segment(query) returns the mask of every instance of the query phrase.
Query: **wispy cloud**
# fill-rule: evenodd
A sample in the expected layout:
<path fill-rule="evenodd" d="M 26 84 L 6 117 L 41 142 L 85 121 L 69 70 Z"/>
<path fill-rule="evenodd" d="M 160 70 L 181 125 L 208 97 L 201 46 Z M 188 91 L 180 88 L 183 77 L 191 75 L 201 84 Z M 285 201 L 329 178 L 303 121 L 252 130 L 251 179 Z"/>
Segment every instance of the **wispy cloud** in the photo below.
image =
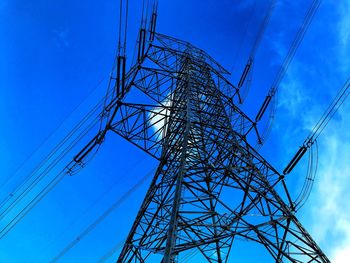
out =
<path fill-rule="evenodd" d="M 306 219 L 306 225 L 311 226 L 310 231 L 315 239 L 334 263 L 344 263 L 349 262 L 350 254 L 350 204 L 347 200 L 350 200 L 350 134 L 346 131 L 350 131 L 350 101 L 349 98 L 336 115 L 320 138 L 319 166 L 314 188 L 310 199 L 306 205 L 303 212 L 309 215 Z M 291 138 L 302 130 L 310 130 L 321 115 L 328 103 L 324 98 L 317 98 L 311 88 L 307 92 L 302 89 L 308 87 L 305 83 L 313 84 L 316 89 L 316 84 L 306 80 L 310 74 L 301 71 L 297 59 L 293 64 L 281 86 L 279 109 L 284 111 L 284 119 L 298 118 L 299 127 L 292 131 L 286 131 L 285 138 Z M 323 61 L 326 65 L 335 62 L 334 72 L 325 76 L 319 75 L 317 79 L 320 88 L 327 89 L 328 84 L 341 83 L 343 77 L 350 74 L 350 15 L 350 1 L 343 1 L 332 6 L 339 13 L 335 25 L 334 44 L 334 59 L 330 61 Z M 327 91 L 327 95 L 334 94 L 334 89 L 341 88 L 329 86 L 333 88 Z M 281 49 L 276 46 L 277 51 Z M 321 26 L 318 30 L 323 30 Z"/>
<path fill-rule="evenodd" d="M 68 39 L 68 29 L 65 28 L 65 29 L 54 30 L 54 39 L 58 47 L 62 47 L 66 48 L 70 46 L 70 43 Z"/>
<path fill-rule="evenodd" d="M 307 220 L 306 224 L 311 225 L 311 232 L 314 237 L 334 263 L 344 263 L 349 262 L 350 254 L 350 203 L 347 201 L 350 200 L 350 135 L 346 131 L 350 130 L 350 103 L 348 100 L 346 107 L 341 108 L 319 139 L 319 165 L 314 188 L 311 197 L 306 206 L 304 213 L 311 215 Z M 286 137 L 290 138 L 302 130 L 310 130 L 321 115 L 321 106 L 316 105 L 306 114 L 300 114 L 308 103 L 309 98 L 301 91 L 297 75 L 298 74 L 294 73 L 294 80 L 290 80 L 286 81 L 281 92 L 280 109 L 288 110 L 288 114 L 292 119 L 299 115 L 299 121 L 300 125 L 293 130 L 287 131 Z M 306 167 L 299 167 L 301 171 Z"/>
<path fill-rule="evenodd" d="M 350 62 L 349 54 L 350 48 L 350 15 L 349 17 L 350 9 L 350 1 L 341 1 L 341 3 L 338 3 L 339 7 L 338 6 L 340 18 L 338 23 L 339 39 L 339 49 L 343 59 L 342 60 L 342 70 L 346 72 L 347 73 L 349 72 Z"/>
<path fill-rule="evenodd" d="M 290 114 L 294 117 L 300 114 L 300 108 L 308 102 L 311 100 L 302 88 L 302 85 L 299 80 L 294 78 L 289 78 L 287 75 L 287 81 L 283 82 L 280 87 L 280 94 L 278 103 L 278 107 L 281 108 L 288 109 Z M 290 68 L 289 75 L 295 76 L 296 72 L 297 67 Z"/>
<path fill-rule="evenodd" d="M 326 249 L 331 253 L 330 256 L 335 263 L 347 263 L 350 256 L 350 205 L 347 200 L 350 200 L 350 193 L 348 189 L 350 186 L 350 163 L 347 161 L 350 160 L 350 137 L 344 138 L 344 134 L 339 132 L 350 129 L 350 114 L 343 110 L 340 119 L 332 123 L 333 129 L 323 135 L 321 143 L 322 154 L 320 156 L 320 168 L 317 176 L 316 193 L 314 197 L 311 201 L 311 212 L 313 216 L 313 231 L 316 235 L 316 238 L 327 246 Z"/>
<path fill-rule="evenodd" d="M 348 106 L 338 113 L 339 118 L 332 120 L 332 127 L 322 138 L 323 142 L 321 146 L 323 150 L 320 160 L 320 167 L 318 175 L 318 182 L 316 186 L 317 193 L 311 203 L 314 222 L 313 231 L 326 246 L 333 263 L 344 263 L 349 262 L 350 254 L 350 202 L 350 194 L 349 190 L 350 184 L 350 136 L 346 133 L 350 128 L 350 107 Z M 340 69 L 346 74 L 349 74 L 350 60 L 349 56 L 350 48 L 350 18 L 348 14 L 350 13 L 350 1 L 343 1 L 338 6 L 340 16 L 337 28 L 338 32 L 338 50 L 339 54 L 334 54 L 339 56 Z M 345 104 L 349 104 L 348 100 Z"/>

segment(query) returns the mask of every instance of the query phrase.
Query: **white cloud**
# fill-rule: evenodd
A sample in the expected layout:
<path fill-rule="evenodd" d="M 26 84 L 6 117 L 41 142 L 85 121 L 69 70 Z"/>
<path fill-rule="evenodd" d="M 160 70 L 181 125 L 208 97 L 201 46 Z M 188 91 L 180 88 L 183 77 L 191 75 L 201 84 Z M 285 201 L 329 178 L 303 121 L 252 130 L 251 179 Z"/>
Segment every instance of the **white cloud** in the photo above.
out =
<path fill-rule="evenodd" d="M 310 99 L 305 92 L 306 91 L 302 88 L 303 86 L 297 79 L 288 77 L 289 75 L 293 76 L 297 74 L 296 69 L 298 67 L 291 67 L 289 70 L 289 74 L 285 77 L 289 80 L 281 83 L 280 88 L 280 94 L 278 100 L 278 108 L 288 109 L 289 113 L 294 117 L 299 116 L 300 112 L 300 108 L 308 102 L 310 101 Z M 293 63 L 296 64 L 298 63 Z"/>
<path fill-rule="evenodd" d="M 350 111 L 350 97 L 342 107 L 319 138 L 319 167 L 311 197 L 304 208 L 304 214 L 312 215 L 301 221 L 306 223 L 313 237 L 333 263 L 345 263 L 350 262 L 350 201 L 350 151 Z M 313 103 L 311 105 L 303 86 L 304 81 L 302 72 L 298 72 L 298 61 L 293 61 L 294 66 L 289 69 L 287 77 L 281 86 L 279 110 L 284 110 L 284 119 L 298 118 L 300 125 L 293 131 L 288 131 L 285 137 L 289 139 L 302 130 L 310 130 L 320 117 L 327 104 L 319 105 L 323 100 L 319 100 L 311 93 Z M 322 83 L 342 80 L 343 76 L 350 73 L 350 15 L 350 1 L 344 1 L 334 6 L 334 9 L 338 9 L 338 22 L 334 24 L 337 36 L 334 56 L 338 65 L 333 65 L 339 70 L 334 72 L 333 76 L 319 76 L 318 80 Z M 320 85 L 320 88 L 327 88 L 328 85 Z M 335 94 L 330 89 L 330 93 Z"/>
<path fill-rule="evenodd" d="M 338 248 L 337 247 L 333 253 L 333 262 L 336 263 L 345 263 L 349 262 L 350 254 L 350 221 L 348 220 L 342 221 L 344 220 L 339 220 L 337 225 L 338 225 L 343 232 L 345 236 L 344 240 L 343 241 Z"/>
<path fill-rule="evenodd" d="M 166 100 L 162 102 L 162 105 L 165 107 L 157 107 L 151 110 L 153 111 L 149 114 L 149 120 L 151 125 L 153 125 L 154 132 L 156 132 L 162 129 L 164 133 L 166 129 L 166 126 L 164 130 L 165 120 L 165 116 L 169 116 L 170 112 L 167 108 L 168 107 L 170 107 L 172 102 L 170 99 L 166 99 Z M 163 136 L 163 134 L 159 134 L 162 136 Z"/>
<path fill-rule="evenodd" d="M 350 128 L 350 107 L 348 105 L 346 109 L 341 109 L 338 120 L 332 120 L 329 130 L 326 134 L 322 135 L 323 144 L 320 161 L 320 168 L 317 176 L 316 187 L 317 190 L 311 203 L 313 216 L 315 223 L 313 226 L 313 231 L 316 235 L 316 239 L 320 240 L 324 245 L 329 254 L 329 256 L 334 263 L 345 263 L 349 262 L 350 254 L 350 203 L 347 201 L 350 200 L 350 136 L 347 132 Z M 350 18 L 348 15 L 350 12 L 350 1 L 342 1 L 338 6 L 340 16 L 338 26 L 338 47 L 341 69 L 345 74 L 349 74 L 350 58 L 349 60 L 350 42 Z M 349 99 L 344 104 L 349 105 Z"/>
<path fill-rule="evenodd" d="M 313 237 L 331 260 L 333 263 L 345 263 L 349 262 L 350 254 L 350 201 L 350 190 L 350 135 L 346 132 L 350 130 L 350 101 L 348 100 L 339 111 L 329 124 L 318 140 L 319 144 L 319 161 L 318 172 L 316 176 L 315 185 L 310 199 L 306 204 L 303 212 L 311 215 L 311 217 L 305 218 L 307 225 L 311 226 L 310 231 Z M 300 126 L 291 131 L 287 132 L 286 137 L 289 138 L 302 130 L 310 130 L 321 115 L 320 109 L 325 108 L 315 104 L 308 114 L 300 114 L 308 103 L 301 90 L 297 88 L 298 84 L 297 72 L 293 72 L 294 80 L 286 82 L 281 93 L 280 109 L 289 110 L 286 114 L 291 117 L 299 116 L 299 120 Z M 298 167 L 303 171 L 307 167 Z"/>
<path fill-rule="evenodd" d="M 312 232 L 315 233 L 315 238 L 324 244 L 325 248 L 333 262 L 338 263 L 347 263 L 350 256 L 350 205 L 347 200 L 350 200 L 350 193 L 348 189 L 350 185 L 350 136 L 344 136 L 342 131 L 346 131 L 350 126 L 350 115 L 343 111 L 342 118 L 338 121 L 333 121 L 331 130 L 322 136 L 321 150 L 320 155 L 320 168 L 317 176 L 316 185 L 316 192 L 310 203 L 314 221 Z"/>

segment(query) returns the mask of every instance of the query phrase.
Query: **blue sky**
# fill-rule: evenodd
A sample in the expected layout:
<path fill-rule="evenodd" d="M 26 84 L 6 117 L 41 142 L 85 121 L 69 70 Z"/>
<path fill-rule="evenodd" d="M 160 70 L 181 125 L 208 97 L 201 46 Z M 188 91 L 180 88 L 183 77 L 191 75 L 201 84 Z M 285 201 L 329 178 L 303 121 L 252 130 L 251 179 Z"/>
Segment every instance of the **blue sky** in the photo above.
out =
<path fill-rule="evenodd" d="M 0 176 L 0 197 L 4 198 L 26 177 L 29 172 L 72 127 L 106 90 L 106 78 L 112 66 L 117 40 L 118 18 L 118 1 L 43 1 L 1 0 L 0 5 L 0 77 L 1 81 L 0 116 L 2 121 L 0 141 L 0 165 L 2 172 Z M 149 157 L 117 136 L 109 136 L 99 152 L 86 168 L 73 177 L 67 177 L 52 191 L 4 238 L 0 240 L 0 262 L 48 262 L 100 214 L 112 204 L 138 180 L 155 169 L 156 163 Z M 261 152 L 279 171 L 283 169 L 350 74 L 350 55 L 350 0 L 334 1 L 324 0 L 280 88 L 278 109 L 272 134 Z M 159 1 L 158 31 L 189 41 L 206 51 L 232 72 L 231 81 L 237 83 L 259 24 L 267 7 L 267 1 L 251 1 L 178 0 L 174 1 Z M 334 262 L 343 263 L 350 255 L 350 211 L 348 187 L 350 183 L 350 167 L 348 162 L 350 155 L 350 136 L 347 131 L 350 127 L 350 108 L 346 102 L 319 139 L 319 168 L 312 194 L 308 202 L 299 213 L 302 222 Z M 250 116 L 254 116 L 275 75 L 278 68 L 301 21 L 310 1 L 286 1 L 278 3 L 256 57 L 252 87 L 243 108 Z M 62 262 L 75 262 L 80 261 L 95 262 L 109 250 L 124 240 L 148 186 L 149 179 L 130 198 L 115 210 L 85 238 L 73 248 L 62 258 Z M 128 39 L 128 55 L 132 55 L 141 11 L 140 1 L 130 1 L 130 29 Z M 233 248 L 237 261 L 254 262 L 257 256 L 265 262 L 270 262 L 263 252 L 251 255 L 247 249 L 250 244 L 243 244 L 241 249 Z M 305 159 L 290 176 L 288 182 L 293 193 L 297 193 L 306 170 Z M 32 156 L 25 164 L 21 165 L 28 156 Z M 85 101 L 70 115 L 81 101 Z M 30 155 L 40 145 L 40 149 Z M 45 140 L 54 131 L 54 135 Z"/>

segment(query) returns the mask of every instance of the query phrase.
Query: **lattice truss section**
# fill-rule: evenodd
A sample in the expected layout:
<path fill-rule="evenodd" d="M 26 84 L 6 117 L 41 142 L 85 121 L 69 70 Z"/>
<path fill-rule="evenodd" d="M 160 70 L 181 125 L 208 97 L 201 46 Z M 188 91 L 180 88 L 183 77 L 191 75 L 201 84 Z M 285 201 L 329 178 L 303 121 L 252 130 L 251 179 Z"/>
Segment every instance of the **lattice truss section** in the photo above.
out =
<path fill-rule="evenodd" d="M 182 252 L 197 249 L 202 261 L 215 262 L 227 262 L 231 247 L 235 238 L 245 239 L 264 245 L 276 262 L 329 262 L 313 240 L 294 215 L 286 188 L 279 196 L 275 189 L 281 182 L 283 177 L 251 147 L 247 140 L 247 136 L 252 130 L 257 132 L 255 123 L 234 104 L 240 100 L 239 90 L 224 77 L 228 72 L 206 53 L 188 43 L 156 33 L 155 39 L 149 46 L 143 58 L 128 72 L 126 80 L 126 92 L 121 96 L 110 96 L 102 115 L 106 128 L 102 133 L 113 131 L 154 157 L 159 160 L 159 166 L 117 262 L 174 262 Z"/>
<path fill-rule="evenodd" d="M 222 104 L 228 114 L 234 130 L 238 131 L 242 136 L 246 136 L 251 130 L 256 130 L 254 123 L 241 111 L 235 106 L 233 102 L 235 98 L 239 97 L 237 89 L 224 78 L 223 74 L 228 73 L 209 56 L 202 51 L 193 47 L 188 43 L 179 41 L 177 42 L 171 38 L 162 35 L 156 34 L 156 40 L 150 45 L 142 62 L 134 66 L 127 75 L 126 83 L 127 89 L 126 96 L 122 99 L 115 96 L 110 99 L 107 104 L 104 111 L 101 115 L 105 118 L 108 128 L 125 138 L 154 157 L 159 159 L 164 141 L 167 125 L 171 111 L 178 107 L 172 101 L 179 80 L 183 79 L 183 62 L 186 57 L 190 57 L 194 58 L 192 64 L 200 67 L 204 65 L 196 64 L 200 61 L 208 61 L 205 65 L 206 69 L 212 77 L 211 83 L 205 85 L 214 85 L 221 96 Z M 198 76 L 198 81 L 207 82 L 207 76 Z"/>

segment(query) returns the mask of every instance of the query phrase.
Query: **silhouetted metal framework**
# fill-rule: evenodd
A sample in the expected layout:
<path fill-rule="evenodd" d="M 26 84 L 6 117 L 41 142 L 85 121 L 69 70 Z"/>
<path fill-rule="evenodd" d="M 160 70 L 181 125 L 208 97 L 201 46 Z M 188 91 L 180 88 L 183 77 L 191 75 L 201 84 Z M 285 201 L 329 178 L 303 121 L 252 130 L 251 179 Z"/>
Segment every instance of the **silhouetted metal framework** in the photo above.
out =
<path fill-rule="evenodd" d="M 276 262 L 330 262 L 309 234 L 296 218 L 291 199 L 284 181 L 284 176 L 276 171 L 248 142 L 247 137 L 252 131 L 259 137 L 255 122 L 248 117 L 235 105 L 240 99 L 239 90 L 224 77 L 228 72 L 206 53 L 186 42 L 153 32 L 153 38 L 147 48 L 142 47 L 137 64 L 126 74 L 122 88 L 117 88 L 117 93 L 109 99 L 102 115 L 105 128 L 76 156 L 75 160 L 78 164 L 96 145 L 100 144 L 109 130 L 123 137 L 159 161 L 159 165 L 117 262 L 175 262 L 180 254 L 186 251 L 196 249 L 201 253 L 204 262 L 227 262 L 234 239 L 239 238 L 259 243 L 264 246 Z"/>

